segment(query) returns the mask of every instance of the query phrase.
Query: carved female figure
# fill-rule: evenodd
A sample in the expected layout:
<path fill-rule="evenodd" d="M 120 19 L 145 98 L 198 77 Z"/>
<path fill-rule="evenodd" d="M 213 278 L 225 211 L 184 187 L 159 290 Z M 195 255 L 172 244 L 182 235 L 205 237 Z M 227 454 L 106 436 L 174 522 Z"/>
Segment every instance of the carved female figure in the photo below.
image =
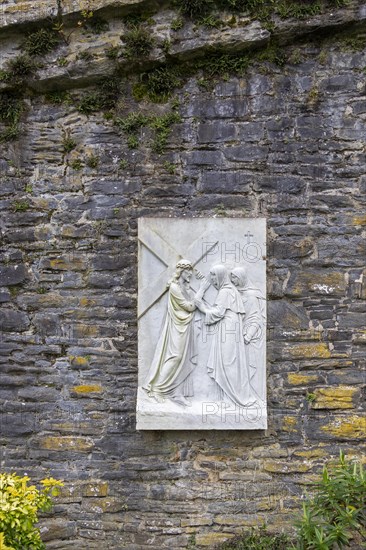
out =
<path fill-rule="evenodd" d="M 243 337 L 243 321 L 244 311 L 243 302 L 240 295 L 231 282 L 226 268 L 222 265 L 214 265 L 210 272 L 211 283 L 218 291 L 214 305 L 209 307 L 200 300 L 195 301 L 197 306 L 205 315 L 205 324 L 211 327 L 212 340 L 207 363 L 208 373 L 215 381 L 223 393 L 231 400 L 238 405 L 244 407 L 254 403 L 256 398 L 251 390 L 249 372 L 249 366 L 247 362 Z"/>
<path fill-rule="evenodd" d="M 263 399 L 264 397 L 265 380 L 264 373 L 264 347 L 265 325 L 265 298 L 261 291 L 250 281 L 246 269 L 242 267 L 236 267 L 231 272 L 231 279 L 242 297 L 245 313 L 243 325 L 243 336 L 247 351 L 251 384 L 256 393 Z"/>
<path fill-rule="evenodd" d="M 196 295 L 191 291 L 189 285 L 193 270 L 191 262 L 187 260 L 180 260 L 176 265 L 176 270 L 171 280 L 168 284 L 168 305 L 166 317 L 144 388 L 150 396 L 159 402 L 164 401 L 166 397 L 171 399 L 176 403 L 187 406 L 192 404 L 188 398 L 194 394 L 191 374 L 197 364 L 197 351 L 193 327 L 193 319 L 196 308 L 194 297 L 202 298 L 205 287 L 207 288 L 207 281 L 202 280 L 200 288 Z M 202 274 L 197 277 L 202 279 Z"/>

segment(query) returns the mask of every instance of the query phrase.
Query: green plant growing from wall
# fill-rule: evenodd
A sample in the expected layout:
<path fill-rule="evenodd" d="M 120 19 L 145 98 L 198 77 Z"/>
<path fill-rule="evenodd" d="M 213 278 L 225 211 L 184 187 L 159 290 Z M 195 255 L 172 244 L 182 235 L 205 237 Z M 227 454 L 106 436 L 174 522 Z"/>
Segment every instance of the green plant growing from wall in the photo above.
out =
<path fill-rule="evenodd" d="M 160 47 L 161 47 L 162 51 L 168 56 L 171 48 L 171 42 L 169 38 L 165 38 L 167 39 L 164 39 Z"/>
<path fill-rule="evenodd" d="M 133 95 L 137 102 L 146 97 L 151 101 L 157 103 L 164 103 L 170 98 L 176 88 L 181 84 L 182 80 L 176 67 L 166 65 L 142 74 L 139 81 L 133 87 Z"/>
<path fill-rule="evenodd" d="M 77 55 L 77 59 L 80 60 L 87 62 L 89 62 L 93 59 L 93 55 L 87 50 L 84 50 Z"/>
<path fill-rule="evenodd" d="M 147 74 L 147 79 L 146 84 L 147 90 L 147 94 L 150 100 L 158 102 L 164 102 L 171 96 L 175 88 L 178 87 L 181 81 L 177 71 L 174 67 L 162 67 L 154 70 Z"/>
<path fill-rule="evenodd" d="M 207 28 L 214 28 L 218 29 L 224 25 L 223 21 L 218 17 L 212 14 L 203 17 L 198 20 L 198 23 L 203 26 Z"/>
<path fill-rule="evenodd" d="M 103 108 L 103 97 L 99 91 L 91 91 L 82 96 L 80 100 L 77 105 L 77 109 L 83 114 L 88 115 L 92 113 L 101 111 Z"/>
<path fill-rule="evenodd" d="M 123 22 L 127 28 L 134 28 L 139 26 L 145 23 L 150 25 L 154 23 L 152 16 L 156 10 L 149 8 L 148 9 L 146 5 L 144 11 L 134 11 L 123 17 Z"/>
<path fill-rule="evenodd" d="M 171 129 L 174 124 L 181 122 L 181 117 L 179 113 L 175 111 L 173 111 L 161 116 L 157 116 L 152 118 L 149 124 L 150 127 L 155 130 L 155 134 L 152 145 L 152 150 L 157 153 L 160 154 L 166 149 L 167 141 L 171 133 Z"/>
<path fill-rule="evenodd" d="M 154 130 L 154 137 L 151 146 L 153 151 L 159 154 L 163 152 L 166 146 L 168 138 L 171 132 L 171 127 L 176 123 L 181 122 L 181 116 L 174 107 L 171 111 L 160 116 L 146 114 L 142 111 L 132 112 L 125 118 L 117 117 L 115 120 L 116 125 L 127 135 L 127 144 L 129 148 L 137 148 L 139 144 L 139 133 L 143 127 L 148 127 Z"/>
<path fill-rule="evenodd" d="M 28 35 L 28 36 L 24 41 L 22 45 L 22 50 L 30 56 L 38 56 L 45 55 L 49 53 L 58 47 L 61 41 L 61 37 L 60 33 L 53 29 L 42 28 Z"/>
<path fill-rule="evenodd" d="M 169 174 L 174 175 L 176 171 L 177 166 L 175 164 L 168 161 L 165 161 L 163 167 L 164 165 L 164 168 Z"/>
<path fill-rule="evenodd" d="M 177 31 L 184 27 L 184 20 L 182 17 L 178 17 L 174 19 L 171 24 L 171 28 L 173 31 Z"/>
<path fill-rule="evenodd" d="M 89 168 L 94 169 L 95 169 L 98 167 L 100 159 L 99 158 L 99 157 L 93 154 L 92 154 L 88 156 L 86 160 L 86 164 Z"/>
<path fill-rule="evenodd" d="M 73 170 L 78 171 L 82 170 L 83 164 L 81 160 L 82 159 L 77 158 L 70 162 L 70 166 Z"/>
<path fill-rule="evenodd" d="M 213 8 L 215 4 L 214 4 L 213 0 L 177 0 L 177 4 L 182 13 L 187 16 L 193 19 L 199 16 L 205 15 Z"/>
<path fill-rule="evenodd" d="M 322 13 L 322 5 L 319 1 L 315 1 L 308 3 L 283 1 L 276 3 L 275 8 L 275 13 L 280 17 L 284 19 L 290 18 L 301 19 L 307 18 Z"/>
<path fill-rule="evenodd" d="M 120 47 L 116 46 L 113 46 L 109 48 L 104 52 L 109 59 L 114 60 L 118 59 L 121 50 Z"/>
<path fill-rule="evenodd" d="M 23 103 L 20 97 L 12 93 L 4 91 L 5 92 L 0 92 L 0 122 L 4 124 L 5 127 L 0 134 L 0 142 L 4 142 L 11 141 L 18 138 L 19 132 L 19 123 L 21 114 L 23 110 Z"/>
<path fill-rule="evenodd" d="M 70 104 L 72 103 L 72 99 L 69 93 L 65 91 L 54 91 L 47 94 L 46 93 L 45 99 L 52 104 L 57 105 L 66 104 Z"/>
<path fill-rule="evenodd" d="M 273 14 L 283 19 L 293 18 L 299 20 L 324 13 L 331 7 L 340 7 L 348 4 L 350 0 L 331 0 L 327 2 L 320 0 L 303 1 L 301 0 L 176 0 L 175 4 L 183 15 L 187 17 L 207 26 L 219 26 L 220 19 L 211 13 L 215 10 L 224 10 L 233 13 L 242 13 L 258 19 L 267 24 L 272 24 Z"/>
<path fill-rule="evenodd" d="M 6 65 L 6 69 L 2 75 L 2 80 L 7 83 L 11 84 L 13 86 L 18 86 L 22 85 L 23 81 L 30 76 L 35 73 L 37 69 L 37 65 L 33 59 L 29 55 L 25 54 L 22 54 L 9 60 Z"/>
<path fill-rule="evenodd" d="M 309 90 L 306 102 L 306 104 L 310 110 L 314 108 L 318 105 L 320 98 L 319 88 L 318 88 L 317 84 L 314 84 L 310 90 Z"/>
<path fill-rule="evenodd" d="M 62 132 L 63 133 L 62 144 L 63 153 L 66 154 L 70 153 L 75 148 L 77 144 L 75 140 L 71 137 L 71 131 L 67 129 L 68 130 L 63 129 Z"/>
<path fill-rule="evenodd" d="M 133 149 L 137 148 L 139 144 L 139 140 L 138 135 L 142 127 L 147 126 L 150 119 L 150 117 L 139 110 L 138 112 L 133 112 L 123 119 L 119 118 L 116 119 L 116 123 L 119 128 L 127 135 L 127 144 L 129 148 Z"/>
<path fill-rule="evenodd" d="M 93 12 L 88 12 L 93 14 L 91 17 L 86 19 L 85 25 L 85 29 L 89 31 L 94 34 L 100 34 L 109 30 L 109 23 L 105 20 L 97 15 L 94 15 Z"/>
<path fill-rule="evenodd" d="M 149 54 L 153 47 L 154 41 L 152 37 L 150 32 L 146 29 L 142 27 L 135 27 L 127 33 L 123 38 L 125 45 L 124 56 L 129 59 L 135 59 L 146 58 Z"/>
<path fill-rule="evenodd" d="M 28 485 L 30 478 L 26 475 L 22 477 L 12 474 L 0 474 L 0 542 L 9 546 L 16 550 L 30 549 L 35 550 L 44 550 L 45 546 L 41 539 L 40 530 L 35 525 L 38 521 L 38 515 L 39 511 L 47 511 L 51 509 L 52 503 L 52 498 L 59 494 L 59 488 L 64 485 L 61 481 L 51 478 L 41 480 L 42 489 L 37 489 L 35 485 Z"/>
<path fill-rule="evenodd" d="M 306 501 L 303 505 L 303 515 L 301 520 L 297 523 L 299 540 L 298 545 L 299 550 L 330 550 L 341 549 L 349 545 L 356 535 L 366 542 L 366 510 L 365 506 L 366 484 L 366 470 L 363 464 L 346 461 L 344 453 L 340 452 L 338 465 L 324 466 L 321 480 L 314 484 L 314 496 Z"/>
<path fill-rule="evenodd" d="M 119 97 L 120 91 L 120 81 L 116 78 L 111 77 L 107 79 L 102 79 L 99 84 L 98 89 L 85 93 L 77 103 L 77 109 L 82 113 L 86 115 L 96 112 L 109 110 L 114 108 Z"/>
<path fill-rule="evenodd" d="M 64 57 L 59 57 L 56 62 L 59 67 L 66 67 L 69 63 L 68 59 Z"/>
<path fill-rule="evenodd" d="M 17 200 L 13 202 L 12 207 L 13 211 L 16 212 L 23 212 L 27 211 L 30 207 L 30 205 L 28 201 L 24 200 Z"/>
<path fill-rule="evenodd" d="M 316 399 L 316 394 L 311 392 L 310 392 L 306 394 L 306 400 L 310 403 L 314 402 Z"/>

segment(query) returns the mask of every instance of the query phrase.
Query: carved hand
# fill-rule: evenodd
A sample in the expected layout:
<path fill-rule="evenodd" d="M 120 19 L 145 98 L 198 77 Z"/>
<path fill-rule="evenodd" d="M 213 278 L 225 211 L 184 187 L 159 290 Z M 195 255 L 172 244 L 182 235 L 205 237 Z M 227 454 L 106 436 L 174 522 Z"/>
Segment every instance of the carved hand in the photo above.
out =
<path fill-rule="evenodd" d="M 200 285 L 199 290 L 198 292 L 202 291 L 202 294 L 209 288 L 210 284 L 210 282 L 204 277 L 201 281 Z"/>
<path fill-rule="evenodd" d="M 196 278 L 200 280 L 204 278 L 205 277 L 199 270 L 195 269 L 195 274 Z"/>
<path fill-rule="evenodd" d="M 200 297 L 198 296 L 198 292 L 195 297 L 194 302 L 196 306 L 202 313 L 206 313 L 206 308 Z"/>

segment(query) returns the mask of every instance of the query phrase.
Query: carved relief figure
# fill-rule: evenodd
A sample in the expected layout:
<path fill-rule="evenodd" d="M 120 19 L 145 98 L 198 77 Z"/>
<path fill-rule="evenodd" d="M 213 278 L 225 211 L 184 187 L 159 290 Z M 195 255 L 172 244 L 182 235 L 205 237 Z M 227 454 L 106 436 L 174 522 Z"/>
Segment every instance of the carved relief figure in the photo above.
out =
<path fill-rule="evenodd" d="M 249 364 L 249 369 L 251 386 L 260 397 L 264 398 L 264 388 L 265 378 L 263 374 L 264 362 L 264 358 L 263 354 L 264 350 L 265 326 L 265 298 L 261 291 L 250 281 L 246 269 L 242 267 L 236 267 L 231 272 L 231 280 L 239 292 L 242 298 L 245 311 L 243 326 L 243 332 L 244 342 L 247 349 L 247 356 Z"/>
<path fill-rule="evenodd" d="M 207 367 L 209 375 L 214 379 L 219 388 L 218 396 L 222 401 L 226 396 L 238 405 L 245 407 L 255 402 L 256 398 L 252 391 L 250 384 L 249 364 L 248 364 L 243 336 L 243 318 L 245 312 L 241 296 L 230 280 L 226 267 L 222 265 L 214 265 L 210 272 L 211 283 L 218 291 L 213 307 L 208 306 L 199 298 L 195 300 L 196 305 L 205 315 L 205 324 L 211 327 L 212 341 L 208 356 Z"/>
<path fill-rule="evenodd" d="M 197 363 L 197 348 L 193 328 L 193 319 L 196 308 L 194 298 L 201 299 L 208 283 L 198 271 L 197 278 L 201 279 L 201 284 L 198 292 L 194 295 L 189 286 L 193 271 L 192 263 L 187 260 L 180 260 L 176 265 L 176 270 L 171 280 L 168 284 L 169 289 L 168 296 L 168 304 L 166 317 L 144 388 L 148 395 L 160 403 L 168 398 L 181 405 L 187 406 L 191 405 L 189 398 L 194 395 L 192 379 L 191 375 Z"/>

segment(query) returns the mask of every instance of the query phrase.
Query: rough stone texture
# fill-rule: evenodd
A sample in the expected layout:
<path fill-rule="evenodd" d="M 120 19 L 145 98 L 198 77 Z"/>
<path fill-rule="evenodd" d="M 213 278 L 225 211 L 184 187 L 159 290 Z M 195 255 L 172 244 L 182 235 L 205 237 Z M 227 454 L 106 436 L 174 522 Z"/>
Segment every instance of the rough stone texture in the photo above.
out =
<path fill-rule="evenodd" d="M 103 544 L 111 549 L 186 548 L 194 535 L 198 549 L 209 547 L 251 525 L 265 523 L 277 530 L 288 527 L 300 506 L 300 497 L 330 457 L 337 456 L 341 446 L 349 456 L 361 456 L 366 424 L 362 406 L 365 348 L 364 319 L 366 290 L 364 262 L 365 190 L 365 54 L 340 41 L 336 27 L 353 20 L 362 34 L 366 7 L 356 2 L 343 9 L 304 21 L 278 21 L 276 29 L 284 41 L 295 42 L 297 34 L 334 24 L 329 41 L 296 42 L 296 59 L 280 68 L 268 62 L 256 63 L 241 78 L 233 77 L 217 82 L 212 90 L 205 90 L 193 76 L 178 92 L 182 122 L 174 126 L 163 155 L 152 152 L 150 128 L 140 129 L 140 149 L 128 149 L 126 136 L 101 114 L 81 115 L 72 103 L 50 104 L 38 93 L 28 92 L 19 141 L 1 144 L 1 309 L 0 468 L 25 473 L 36 479 L 50 475 L 66 480 L 52 518 L 44 518 L 44 534 L 49 548 L 99 549 Z M 269 429 L 264 433 L 136 432 L 137 348 L 136 294 L 137 218 L 141 216 L 266 216 L 268 223 L 268 385 Z M 109 75 L 113 64 L 100 54 L 121 34 L 112 10 L 106 11 L 111 30 L 93 39 L 75 31 L 69 44 L 46 57 L 47 64 L 30 87 L 37 90 L 60 86 L 78 96 L 78 85 L 90 85 L 98 74 Z M 13 56 L 25 33 L 19 23 L 44 18 L 44 12 L 57 9 L 57 3 L 8 2 L 1 6 L 2 27 L 11 26 L 14 34 L 3 33 L 3 62 Z M 89 64 L 76 59 L 81 38 L 87 50 L 94 39 L 96 56 Z M 190 43 L 191 22 L 176 41 L 196 55 L 201 45 Z M 153 31 L 164 42 L 168 20 L 177 14 L 164 12 L 154 17 L 163 27 Z M 138 108 L 127 84 L 121 108 L 124 115 Z M 77 146 L 68 154 L 63 153 L 63 131 L 69 131 Z M 144 112 L 165 113 L 169 107 L 142 102 Z M 79 2 L 62 2 L 67 13 L 80 10 Z M 152 66 L 165 56 L 155 48 L 150 59 Z M 90 154 L 100 158 L 97 167 L 85 166 Z M 81 159 L 81 170 L 70 167 L 74 159 Z M 67 67 L 55 61 L 64 57 L 71 62 Z M 213 39 L 215 31 L 208 31 L 208 42 Z M 23 212 L 16 206 L 26 200 Z"/>

